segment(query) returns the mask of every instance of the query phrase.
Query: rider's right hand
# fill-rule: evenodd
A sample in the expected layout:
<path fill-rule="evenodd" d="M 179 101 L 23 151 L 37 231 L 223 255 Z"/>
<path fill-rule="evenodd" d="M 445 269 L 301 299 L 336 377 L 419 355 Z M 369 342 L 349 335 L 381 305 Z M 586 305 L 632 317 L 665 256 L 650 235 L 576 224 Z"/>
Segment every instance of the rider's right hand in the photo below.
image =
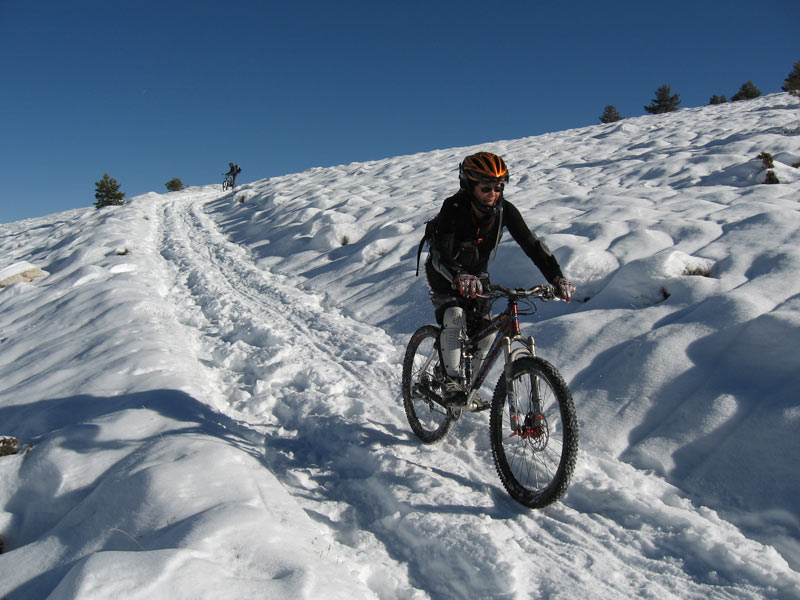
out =
<path fill-rule="evenodd" d="M 471 298 L 474 298 L 483 292 L 483 288 L 480 279 L 475 276 L 470 274 L 462 273 L 455 278 L 454 282 L 460 295 Z"/>

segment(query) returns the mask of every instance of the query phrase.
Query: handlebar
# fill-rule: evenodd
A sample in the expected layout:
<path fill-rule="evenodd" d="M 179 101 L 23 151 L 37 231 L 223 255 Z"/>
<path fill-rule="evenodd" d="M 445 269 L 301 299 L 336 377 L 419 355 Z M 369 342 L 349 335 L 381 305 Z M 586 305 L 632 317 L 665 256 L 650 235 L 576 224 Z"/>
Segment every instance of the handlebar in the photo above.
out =
<path fill-rule="evenodd" d="M 562 298 L 556 294 L 555 287 L 550 285 L 538 285 L 531 288 L 510 288 L 503 286 L 494 284 L 490 284 L 484 293 L 476 296 L 476 297 L 490 300 L 502 297 L 529 298 L 537 298 L 543 301 L 558 300 L 562 300 Z"/>

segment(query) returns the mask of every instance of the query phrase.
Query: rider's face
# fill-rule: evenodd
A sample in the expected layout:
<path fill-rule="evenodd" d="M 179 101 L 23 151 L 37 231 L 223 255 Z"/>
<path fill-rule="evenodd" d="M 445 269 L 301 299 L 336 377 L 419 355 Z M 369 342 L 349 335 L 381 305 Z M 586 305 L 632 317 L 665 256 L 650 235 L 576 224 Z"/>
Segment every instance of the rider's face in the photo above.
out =
<path fill-rule="evenodd" d="M 474 194 L 478 201 L 487 206 L 495 206 L 503 192 L 504 187 L 504 183 L 488 184 L 479 183 L 474 189 Z"/>

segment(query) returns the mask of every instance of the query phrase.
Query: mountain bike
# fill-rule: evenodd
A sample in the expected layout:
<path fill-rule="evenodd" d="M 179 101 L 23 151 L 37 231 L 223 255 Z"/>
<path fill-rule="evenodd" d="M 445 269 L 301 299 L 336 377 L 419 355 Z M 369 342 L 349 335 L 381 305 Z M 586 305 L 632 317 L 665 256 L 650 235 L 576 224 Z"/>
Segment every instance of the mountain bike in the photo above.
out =
<path fill-rule="evenodd" d="M 223 191 L 234 188 L 234 183 L 233 176 L 228 174 L 226 174 L 222 184 L 222 187 Z"/>
<path fill-rule="evenodd" d="M 504 297 L 508 302 L 505 310 L 482 324 L 467 326 L 461 335 L 462 343 L 460 378 L 467 397 L 464 404 L 454 405 L 444 401 L 446 380 L 439 345 L 441 327 L 430 324 L 421 326 L 411 337 L 404 356 L 402 379 L 403 404 L 411 429 L 425 443 L 433 443 L 443 438 L 462 413 L 490 410 L 489 424 L 492 453 L 496 469 L 503 486 L 514 500 L 530 508 L 542 508 L 558 500 L 566 491 L 576 463 L 578 448 L 578 421 L 570 391 L 563 378 L 552 364 L 535 355 L 535 339 L 521 335 L 519 316 L 536 313 L 534 300 L 547 301 L 558 299 L 552 286 L 538 286 L 528 289 L 512 289 L 497 285 L 489 285 L 487 291 L 478 297 L 493 302 Z M 504 370 L 498 381 L 490 404 L 483 401 L 478 392 L 501 351 L 505 360 Z M 483 363 L 473 372 L 473 357 L 481 341 L 491 335 L 495 337 Z"/>

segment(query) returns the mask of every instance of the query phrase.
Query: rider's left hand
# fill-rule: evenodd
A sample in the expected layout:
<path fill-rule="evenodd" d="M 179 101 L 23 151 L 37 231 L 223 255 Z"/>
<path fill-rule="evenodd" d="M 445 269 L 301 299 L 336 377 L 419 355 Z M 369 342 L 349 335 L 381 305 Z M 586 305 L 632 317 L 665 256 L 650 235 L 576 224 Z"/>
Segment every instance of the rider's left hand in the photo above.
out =
<path fill-rule="evenodd" d="M 555 281 L 555 290 L 557 295 L 568 303 L 571 299 L 576 290 L 576 288 L 572 282 L 564 277 L 561 277 Z"/>

